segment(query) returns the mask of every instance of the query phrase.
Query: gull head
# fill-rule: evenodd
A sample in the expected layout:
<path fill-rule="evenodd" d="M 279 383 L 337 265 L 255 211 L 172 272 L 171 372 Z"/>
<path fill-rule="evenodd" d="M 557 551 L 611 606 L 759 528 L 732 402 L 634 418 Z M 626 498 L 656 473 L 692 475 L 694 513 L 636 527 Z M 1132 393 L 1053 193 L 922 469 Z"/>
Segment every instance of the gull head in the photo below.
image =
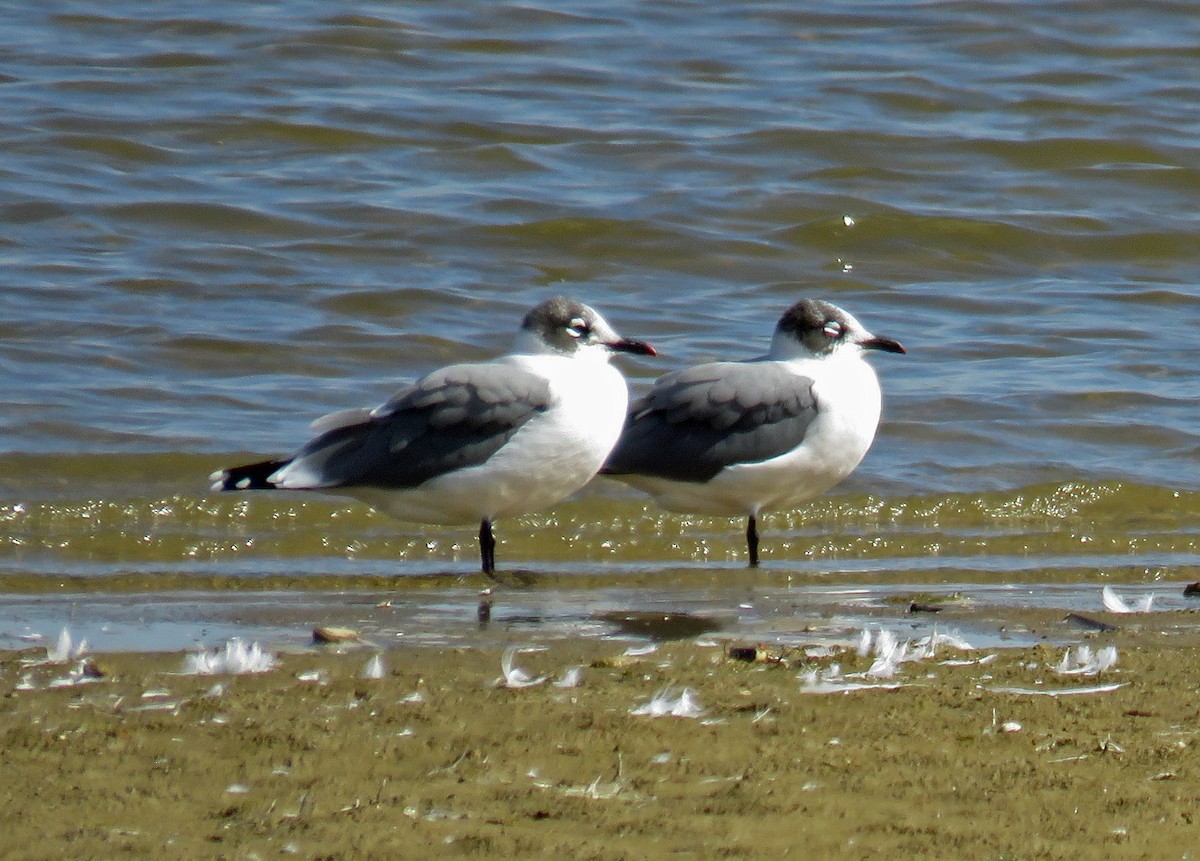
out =
<path fill-rule="evenodd" d="M 802 357 L 825 357 L 849 349 L 858 354 L 867 350 L 872 350 L 902 354 L 907 351 L 899 342 L 889 337 L 873 335 L 850 313 L 827 301 L 803 298 L 783 314 L 776 327 L 771 346 L 770 357 L 780 359 Z"/>
<path fill-rule="evenodd" d="M 560 296 L 546 300 L 534 307 L 524 318 L 518 338 L 518 346 L 534 352 L 570 355 L 599 355 L 606 358 L 615 352 L 654 356 L 657 352 L 646 342 L 622 338 L 596 310 L 576 300 Z"/>

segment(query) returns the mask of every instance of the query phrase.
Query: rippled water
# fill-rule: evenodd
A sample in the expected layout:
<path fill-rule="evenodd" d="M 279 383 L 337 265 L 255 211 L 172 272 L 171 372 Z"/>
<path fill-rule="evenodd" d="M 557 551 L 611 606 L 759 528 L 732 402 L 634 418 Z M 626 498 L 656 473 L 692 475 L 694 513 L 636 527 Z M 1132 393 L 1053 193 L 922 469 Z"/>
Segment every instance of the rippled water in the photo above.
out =
<path fill-rule="evenodd" d="M 654 341 L 663 357 L 622 363 L 635 387 L 687 362 L 760 353 L 779 313 L 801 295 L 826 296 L 909 347 L 910 355 L 878 357 L 886 407 L 878 441 L 857 475 L 811 510 L 767 519 L 762 575 L 745 575 L 737 523 L 669 515 L 609 486 L 552 512 L 500 525 L 501 560 L 535 575 L 534 603 L 592 589 L 619 604 L 706 612 L 715 577 L 721 606 L 737 607 L 739 581 L 773 594 L 823 583 L 889 588 L 969 583 L 984 591 L 1011 584 L 1186 583 L 1199 574 L 1200 410 L 1194 372 L 1200 296 L 1196 238 L 1200 188 L 1200 4 L 1196 3 L 637 3 L 205 4 L 16 4 L 0 36 L 0 509 L 0 588 L 15 594 L 110 589 L 139 595 L 150 616 L 198 588 L 219 604 L 228 591 L 399 588 L 419 575 L 474 571 L 473 535 L 393 522 L 335 500 L 206 498 L 206 473 L 242 455 L 288 452 L 320 413 L 381 402 L 399 382 L 445 362 L 504 351 L 525 308 L 555 292 L 595 303 L 625 334 Z M 0 634 L 42 624 L 0 602 Z M 567 619 L 595 618 L 605 600 L 577 597 Z M 749 631 L 733 612 L 724 628 Z"/>

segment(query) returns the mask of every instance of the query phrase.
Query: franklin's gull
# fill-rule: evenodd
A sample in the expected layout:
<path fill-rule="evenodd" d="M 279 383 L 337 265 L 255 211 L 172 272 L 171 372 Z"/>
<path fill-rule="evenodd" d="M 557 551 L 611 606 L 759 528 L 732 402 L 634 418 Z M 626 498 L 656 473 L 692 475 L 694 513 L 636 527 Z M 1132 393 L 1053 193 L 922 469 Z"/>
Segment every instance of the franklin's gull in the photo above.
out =
<path fill-rule="evenodd" d="M 631 407 L 624 432 L 602 471 L 646 492 L 669 510 L 748 518 L 746 535 L 750 566 L 758 565 L 757 515 L 768 510 L 791 509 L 835 486 L 858 466 L 873 441 L 881 412 L 881 392 L 876 374 L 864 357 L 866 351 L 906 352 L 897 340 L 872 335 L 851 314 L 825 301 L 806 299 L 794 304 L 779 320 L 767 355 L 752 360 L 705 363 L 665 375 Z"/>
<path fill-rule="evenodd" d="M 580 488 L 595 475 L 617 441 L 629 405 L 626 379 L 608 361 L 614 351 L 655 356 L 654 348 L 643 342 L 621 338 L 596 310 L 577 301 L 558 296 L 538 304 L 524 318 L 511 353 L 492 361 L 448 366 L 404 387 L 379 408 L 341 411 L 317 420 L 311 429 L 318 435 L 289 459 L 258 462 L 213 473 L 213 489 L 232 491 L 266 489 L 323 491 L 350 496 L 401 520 L 447 525 L 478 522 L 482 571 L 491 574 L 496 567 L 492 520 L 550 507 Z"/>

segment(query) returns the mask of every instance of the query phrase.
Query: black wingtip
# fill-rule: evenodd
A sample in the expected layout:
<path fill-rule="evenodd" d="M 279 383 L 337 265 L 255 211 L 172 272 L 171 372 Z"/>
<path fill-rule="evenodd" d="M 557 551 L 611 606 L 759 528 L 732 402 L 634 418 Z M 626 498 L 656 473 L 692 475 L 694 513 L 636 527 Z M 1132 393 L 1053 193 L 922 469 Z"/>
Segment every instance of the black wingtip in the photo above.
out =
<path fill-rule="evenodd" d="M 269 477 L 289 462 L 288 460 L 269 460 L 222 470 L 211 474 L 212 489 L 218 491 L 233 491 L 275 489 L 275 485 L 269 482 Z"/>

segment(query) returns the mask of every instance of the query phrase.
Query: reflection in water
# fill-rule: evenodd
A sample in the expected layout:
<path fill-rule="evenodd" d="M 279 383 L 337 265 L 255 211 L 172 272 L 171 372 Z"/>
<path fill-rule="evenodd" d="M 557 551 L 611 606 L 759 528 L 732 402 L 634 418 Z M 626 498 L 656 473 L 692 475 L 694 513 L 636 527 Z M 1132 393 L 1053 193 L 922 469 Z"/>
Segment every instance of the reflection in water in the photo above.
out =
<path fill-rule="evenodd" d="M 955 634 L 978 648 L 1070 643 L 1128 627 L 1142 631 L 1200 626 L 1196 599 L 1185 596 L 1182 582 L 1129 586 L 1128 593 L 1153 595 L 1154 612 L 1115 616 L 1104 611 L 1100 585 L 1032 583 L 1013 586 L 958 583 L 936 589 L 874 584 L 827 586 L 686 589 L 559 588 L 496 594 L 489 624 L 477 625 L 478 592 L 470 589 L 375 591 L 110 594 L 0 596 L 0 648 L 24 648 L 53 640 L 65 624 L 95 652 L 118 650 L 165 651 L 217 644 L 233 637 L 261 641 L 283 651 L 310 648 L 315 625 L 351 628 L 369 645 L 387 649 L 438 646 L 497 646 L 577 637 L 628 642 L 697 638 L 788 646 L 854 645 L 864 629 L 886 628 L 901 638 L 926 636 L 932 631 Z M 907 611 L 917 594 L 927 600 L 951 596 L 937 616 Z"/>
<path fill-rule="evenodd" d="M 694 638 L 706 634 L 720 631 L 726 625 L 721 619 L 684 612 L 624 611 L 610 611 L 597 614 L 594 618 L 613 627 L 617 636 L 644 638 L 655 641 L 664 641 Z"/>

